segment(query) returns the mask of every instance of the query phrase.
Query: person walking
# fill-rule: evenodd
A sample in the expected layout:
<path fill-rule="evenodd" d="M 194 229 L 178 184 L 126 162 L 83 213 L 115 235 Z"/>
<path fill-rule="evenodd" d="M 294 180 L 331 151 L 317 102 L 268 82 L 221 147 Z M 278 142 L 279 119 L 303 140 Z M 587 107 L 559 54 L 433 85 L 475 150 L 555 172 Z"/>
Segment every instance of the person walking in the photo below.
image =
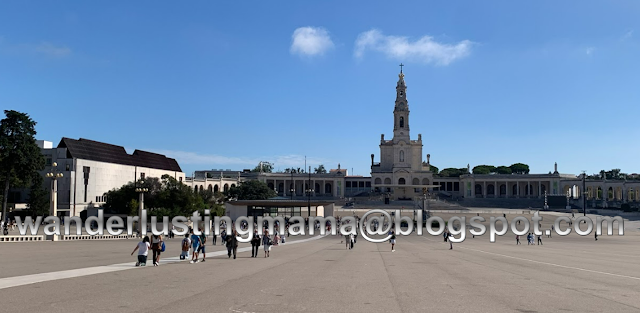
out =
<path fill-rule="evenodd" d="M 345 239 L 346 249 L 350 249 L 350 244 L 351 246 L 350 239 L 350 235 L 345 235 Z"/>
<path fill-rule="evenodd" d="M 260 238 L 257 228 L 254 232 L 253 237 L 251 241 L 252 249 L 252 257 L 257 257 L 258 251 L 258 249 L 260 245 Z"/>
<path fill-rule="evenodd" d="M 269 257 L 270 252 L 271 248 L 271 240 L 269 237 L 268 232 L 266 229 L 262 238 L 263 247 L 264 245 L 265 258 Z"/>
<path fill-rule="evenodd" d="M 145 236 L 142 241 L 139 242 L 134 249 L 131 254 L 132 256 L 136 251 L 137 249 L 138 253 L 137 260 L 135 266 L 146 266 L 147 259 L 148 255 L 148 251 L 150 247 L 149 241 L 150 241 L 148 236 Z"/>
<path fill-rule="evenodd" d="M 201 242 L 200 236 L 194 234 L 193 229 L 191 232 L 192 253 L 192 259 L 189 263 L 197 263 L 198 261 L 198 253 L 200 249 Z"/>
<path fill-rule="evenodd" d="M 527 237 L 528 245 L 531 245 L 532 240 L 531 239 L 531 233 L 528 233 Z"/>
<path fill-rule="evenodd" d="M 453 238 L 453 236 L 449 231 L 448 233 L 448 237 L 452 237 L 450 238 L 448 238 L 448 240 L 450 244 L 450 250 L 454 249 L 453 248 L 451 238 Z"/>
<path fill-rule="evenodd" d="M 163 240 L 161 235 L 153 235 L 151 238 L 151 246 L 153 253 L 153 265 L 155 266 L 159 266 L 159 259 L 161 254 L 162 244 Z"/>
<path fill-rule="evenodd" d="M 537 243 L 538 245 L 542 245 L 542 239 L 541 241 L 542 235 L 537 235 Z"/>
<path fill-rule="evenodd" d="M 597 238 L 598 236 L 597 232 L 594 232 L 595 240 L 596 241 L 599 239 Z"/>
<path fill-rule="evenodd" d="M 391 237 L 390 241 L 392 246 L 391 249 L 392 247 L 391 251 L 394 252 L 395 252 L 396 236 L 393 230 L 391 232 Z"/>
<path fill-rule="evenodd" d="M 212 236 L 212 243 L 215 247 L 217 240 L 217 234 L 216 236 L 215 231 Z"/>
<path fill-rule="evenodd" d="M 202 252 L 203 257 L 202 262 L 205 262 L 206 254 L 206 250 L 205 250 L 207 238 L 205 233 L 203 231 L 200 236 L 200 241 L 199 252 Z"/>
<path fill-rule="evenodd" d="M 520 238 L 520 236 L 518 235 L 516 235 L 516 243 L 517 245 L 521 245 Z"/>
<path fill-rule="evenodd" d="M 181 243 L 182 251 L 180 258 L 181 260 L 185 260 L 189 255 L 189 249 L 191 245 L 191 241 L 189 237 L 189 234 L 186 234 Z"/>
<path fill-rule="evenodd" d="M 231 233 L 232 234 L 227 235 L 227 240 L 226 245 L 228 252 L 228 257 L 231 258 L 231 254 L 233 254 L 233 258 L 236 259 L 236 257 L 238 242 L 236 236 L 237 236 L 237 232 L 234 228 Z"/>

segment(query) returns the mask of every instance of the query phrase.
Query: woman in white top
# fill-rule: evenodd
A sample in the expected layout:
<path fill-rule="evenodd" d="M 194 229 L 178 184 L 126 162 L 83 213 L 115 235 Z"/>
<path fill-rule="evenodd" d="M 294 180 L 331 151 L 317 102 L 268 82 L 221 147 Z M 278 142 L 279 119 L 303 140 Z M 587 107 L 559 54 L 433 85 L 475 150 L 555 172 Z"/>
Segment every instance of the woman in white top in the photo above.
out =
<path fill-rule="evenodd" d="M 131 254 L 132 256 L 136 251 L 137 249 L 138 253 L 138 261 L 137 261 L 135 266 L 145 266 L 147 261 L 148 251 L 150 247 L 149 241 L 149 237 L 145 236 L 143 240 L 137 244 Z"/>

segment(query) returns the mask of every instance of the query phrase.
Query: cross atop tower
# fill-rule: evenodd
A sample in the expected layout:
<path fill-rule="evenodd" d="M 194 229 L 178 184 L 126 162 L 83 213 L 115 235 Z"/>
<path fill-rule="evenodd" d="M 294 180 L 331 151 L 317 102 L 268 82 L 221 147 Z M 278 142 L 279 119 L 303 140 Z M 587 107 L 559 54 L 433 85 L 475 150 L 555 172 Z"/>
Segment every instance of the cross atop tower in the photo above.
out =
<path fill-rule="evenodd" d="M 402 74 L 402 69 L 404 65 L 404 64 L 401 63 L 399 66 L 401 67 L 401 72 Z"/>

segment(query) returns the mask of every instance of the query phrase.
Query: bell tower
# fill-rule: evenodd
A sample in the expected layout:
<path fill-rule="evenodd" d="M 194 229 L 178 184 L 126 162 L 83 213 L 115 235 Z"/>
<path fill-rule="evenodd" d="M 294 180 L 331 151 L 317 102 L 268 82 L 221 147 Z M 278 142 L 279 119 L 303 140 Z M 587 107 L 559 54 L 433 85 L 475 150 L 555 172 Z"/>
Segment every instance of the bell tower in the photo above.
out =
<path fill-rule="evenodd" d="M 404 80 L 404 76 L 402 68 L 405 65 L 400 64 L 401 69 L 398 80 L 396 88 L 396 97 L 394 111 L 394 141 L 401 139 L 404 139 L 408 142 L 410 139 L 409 116 L 409 111 L 408 102 L 406 98 L 406 85 Z"/>

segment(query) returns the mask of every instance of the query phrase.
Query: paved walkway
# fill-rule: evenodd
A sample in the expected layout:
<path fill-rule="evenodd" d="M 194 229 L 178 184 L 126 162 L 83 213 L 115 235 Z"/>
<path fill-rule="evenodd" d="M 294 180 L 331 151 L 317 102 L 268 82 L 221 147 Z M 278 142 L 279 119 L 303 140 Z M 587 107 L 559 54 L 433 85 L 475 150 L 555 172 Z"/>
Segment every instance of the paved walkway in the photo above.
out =
<path fill-rule="evenodd" d="M 50 280 L 0 289 L 1 311 L 64 312 L 176 312 L 189 311 L 244 312 L 519 312 L 640 312 L 640 250 L 636 248 L 640 233 L 632 231 L 624 236 L 601 236 L 596 243 L 592 237 L 571 236 L 543 238 L 543 246 L 516 245 L 512 233 L 499 238 L 496 243 L 489 243 L 488 236 L 469 238 L 463 243 L 455 244 L 452 251 L 441 237 L 421 236 L 399 237 L 396 252 L 391 252 L 389 243 L 371 243 L 359 239 L 354 250 L 346 250 L 341 237 L 329 237 L 276 247 L 269 258 L 251 258 L 248 251 L 242 250 L 235 261 L 217 253 L 205 263 L 191 264 L 175 262 L 133 270 L 118 270 L 87 275 L 86 262 L 79 266 L 84 273 L 75 277 L 54 277 Z M 58 263 L 44 254 L 22 260 L 34 268 L 39 262 Z M 95 246 L 86 250 L 114 253 L 103 249 L 102 242 L 94 242 Z M 3 262 L 0 272 L 6 279 L 5 271 L 12 271 L 12 266 L 5 266 Z M 128 241 L 127 256 L 133 248 L 133 241 Z M 73 251 L 75 243 L 67 243 L 66 249 Z M 132 269 L 133 259 L 126 266 Z M 113 267 L 125 266 L 117 262 Z"/>

